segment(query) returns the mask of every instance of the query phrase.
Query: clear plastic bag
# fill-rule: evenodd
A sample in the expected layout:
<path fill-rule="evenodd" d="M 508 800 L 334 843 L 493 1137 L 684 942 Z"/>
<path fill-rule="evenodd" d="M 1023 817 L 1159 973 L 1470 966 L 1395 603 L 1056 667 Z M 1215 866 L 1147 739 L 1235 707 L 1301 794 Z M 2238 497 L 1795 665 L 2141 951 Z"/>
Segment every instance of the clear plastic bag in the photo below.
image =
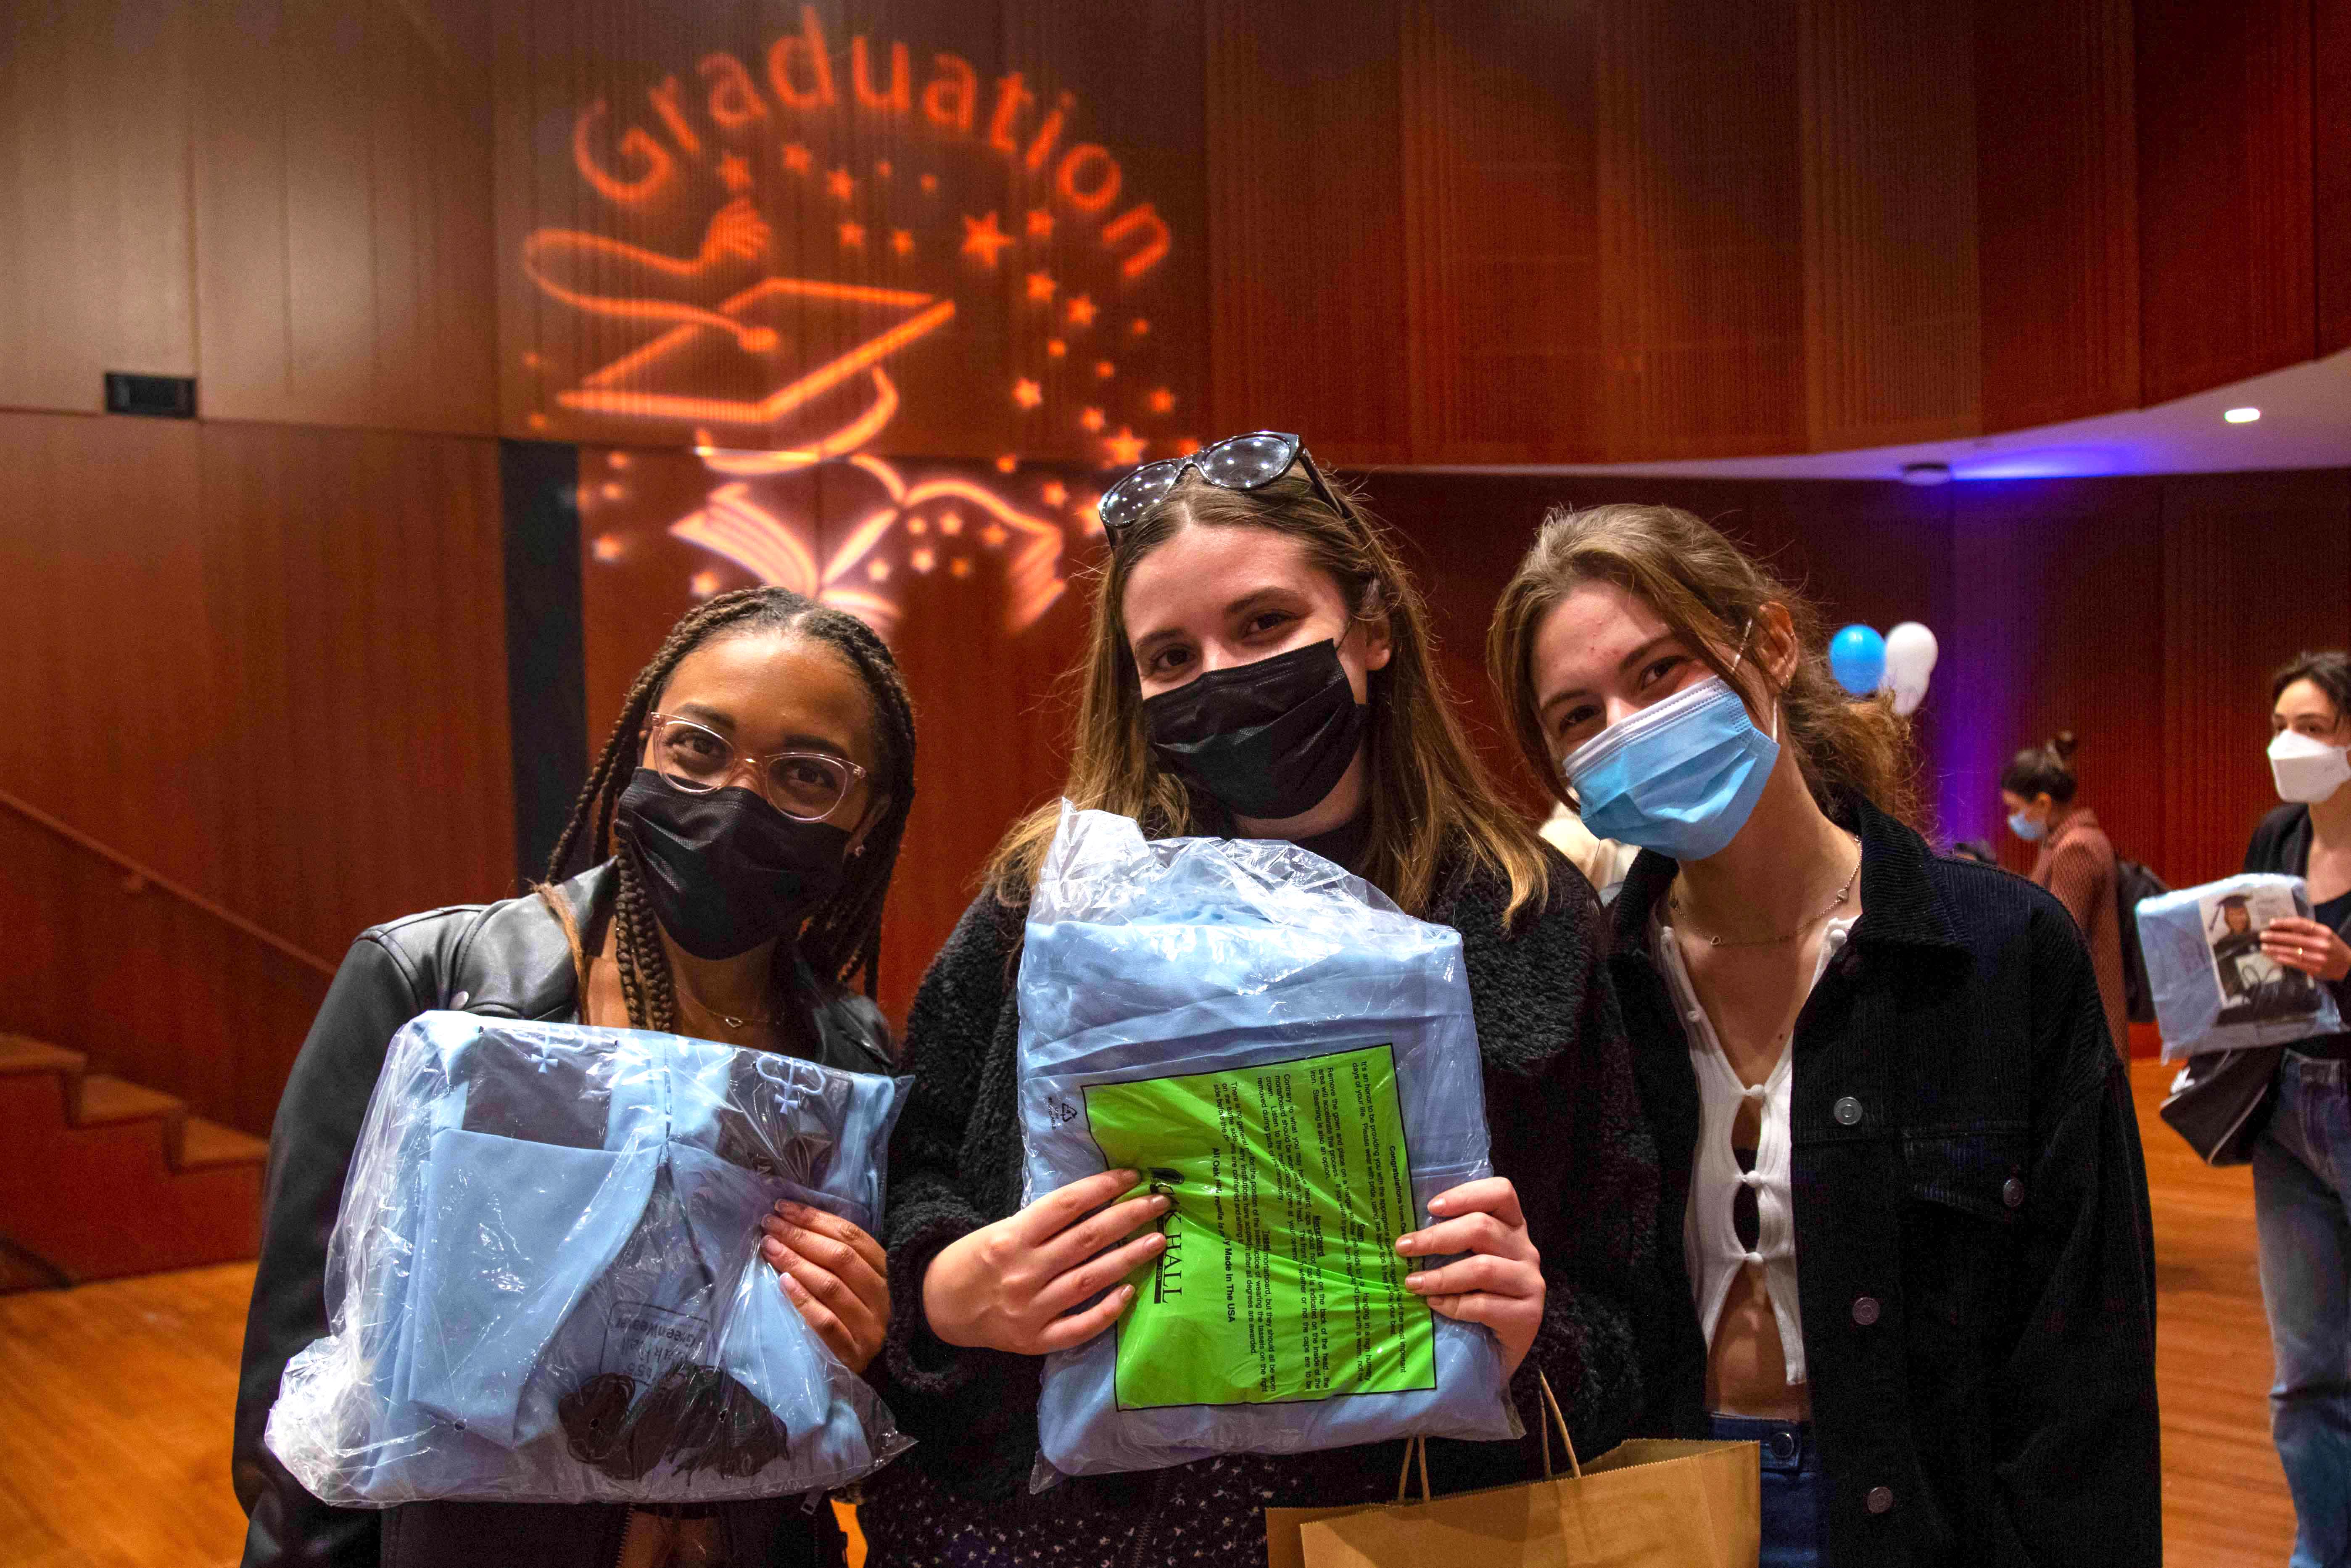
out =
<path fill-rule="evenodd" d="M 1040 1475 L 1144 1470 L 1230 1451 L 1299 1452 L 1416 1435 L 1495 1439 L 1521 1434 L 1489 1331 L 1441 1317 L 1405 1288 L 1395 1238 L 1426 1223 L 1430 1197 L 1490 1172 L 1479 1051 L 1458 932 L 1409 918 L 1369 884 L 1288 841 L 1190 839 L 1147 842 L 1132 820 L 1066 806 L 1030 906 L 1019 973 L 1019 1095 L 1026 1150 L 1024 1202 L 1105 1168 L 1132 1168 L 1173 1201 L 1166 1251 L 1131 1280 L 1138 1293 L 1113 1330 L 1047 1359 L 1040 1404 Z"/>
<path fill-rule="evenodd" d="M 2287 916 L 2314 917 L 2303 878 L 2275 873 L 2247 873 L 2143 900 L 2137 906 L 2138 939 L 2168 1061 L 2201 1053 L 2286 1043 L 2343 1030 L 2340 1013 L 2330 989 L 2305 974 L 2269 959 L 2259 948 L 2260 931 L 2272 920 Z"/>
<path fill-rule="evenodd" d="M 325 1286 L 331 1333 L 295 1355 L 265 1432 L 267 1448 L 321 1500 L 373 1508 L 435 1497 L 549 1502 L 704 1502 L 793 1494 L 852 1483 L 910 1446 L 882 1401 L 810 1331 L 758 1249 L 759 1219 L 786 1197 L 875 1229 L 883 1205 L 885 1149 L 902 1097 L 900 1082 L 677 1036 L 431 1011 L 393 1038 L 359 1139 L 329 1247 Z"/>

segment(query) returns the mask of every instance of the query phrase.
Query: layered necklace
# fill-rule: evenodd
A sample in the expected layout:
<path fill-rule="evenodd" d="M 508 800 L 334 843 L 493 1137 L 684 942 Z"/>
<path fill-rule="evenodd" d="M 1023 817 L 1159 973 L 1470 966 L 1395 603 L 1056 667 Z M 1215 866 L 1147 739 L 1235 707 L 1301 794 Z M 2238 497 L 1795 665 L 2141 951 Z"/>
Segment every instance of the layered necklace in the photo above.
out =
<path fill-rule="evenodd" d="M 1858 835 L 1848 832 L 1846 836 L 1853 841 L 1855 856 L 1853 870 L 1828 904 L 1786 933 L 1757 938 L 1729 940 L 1719 935 L 1706 936 L 1704 940 L 1712 947 L 1760 947 L 1783 945 L 1796 941 L 1818 923 L 1833 915 L 1850 900 L 1862 867 L 1861 842 Z M 1669 905 L 1675 915 L 1677 927 L 1687 929 L 1683 920 L 1687 906 L 1677 888 L 1671 897 Z"/>

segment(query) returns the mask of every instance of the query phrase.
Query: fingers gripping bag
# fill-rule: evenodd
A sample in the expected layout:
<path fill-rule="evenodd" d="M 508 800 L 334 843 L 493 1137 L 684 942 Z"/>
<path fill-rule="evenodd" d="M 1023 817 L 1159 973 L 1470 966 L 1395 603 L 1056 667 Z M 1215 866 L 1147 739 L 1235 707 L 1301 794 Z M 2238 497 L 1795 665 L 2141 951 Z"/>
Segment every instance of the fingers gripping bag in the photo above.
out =
<path fill-rule="evenodd" d="M 710 1502 L 793 1494 L 853 1482 L 909 1446 L 881 1400 L 810 1331 L 758 1249 L 760 1218 L 785 1197 L 874 1228 L 883 1205 L 885 1149 L 902 1097 L 898 1082 L 664 1033 L 426 1012 L 392 1040 L 362 1127 L 329 1248 L 326 1287 L 330 1332 L 289 1362 L 266 1429 L 266 1447 L 323 1502 L 361 1508 L 441 1498 L 547 1502 Z"/>
<path fill-rule="evenodd" d="M 1131 1168 L 1171 1201 L 1165 1252 L 1130 1279 L 1137 1293 L 1113 1330 L 1046 1359 L 1039 1415 L 1042 1457 L 1054 1471 L 1075 1475 L 1148 1469 L 1233 1451 L 1298 1453 L 1419 1434 L 1488 1440 L 1520 1435 L 1490 1332 L 1441 1317 L 1402 1284 L 1415 1267 L 1394 1252 L 1395 1238 L 1426 1223 L 1429 1197 L 1490 1172 L 1479 1057 L 1458 933 L 1411 918 L 1358 877 L 1287 841 L 1183 839 L 1147 842 L 1133 820 L 1066 805 L 1029 909 L 1018 981 L 1019 1099 L 1025 1144 L 1024 1202 L 1104 1169 Z"/>
<path fill-rule="evenodd" d="M 2304 973 L 2273 960 L 2261 948 L 2261 932 L 2273 919 L 2314 917 L 2303 878 L 2273 873 L 2247 873 L 2141 901 L 2137 906 L 2139 940 L 2167 1060 L 2204 1053 L 2287 1043 L 2340 1030 L 2345 1027 L 2332 991 Z"/>

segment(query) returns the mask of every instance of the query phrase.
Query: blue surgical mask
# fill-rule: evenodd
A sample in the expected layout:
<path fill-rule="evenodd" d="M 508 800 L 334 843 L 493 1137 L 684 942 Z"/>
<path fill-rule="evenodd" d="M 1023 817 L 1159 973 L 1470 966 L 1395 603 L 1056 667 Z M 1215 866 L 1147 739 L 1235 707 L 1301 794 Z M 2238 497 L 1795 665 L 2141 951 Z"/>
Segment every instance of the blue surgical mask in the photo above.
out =
<path fill-rule="evenodd" d="M 2022 810 L 2010 815 L 2007 821 L 2011 831 L 2020 839 L 2028 842 L 2034 842 L 2043 839 L 2046 831 L 2046 824 L 2028 817 Z"/>
<path fill-rule="evenodd" d="M 1704 860 L 1725 848 L 1743 827 L 1763 789 L 1779 754 L 1776 713 L 1771 736 L 1755 727 L 1740 695 L 1719 677 L 1709 676 L 1598 733 L 1570 754 L 1561 765 L 1585 827 L 1597 836 L 1651 849 L 1681 861 Z"/>

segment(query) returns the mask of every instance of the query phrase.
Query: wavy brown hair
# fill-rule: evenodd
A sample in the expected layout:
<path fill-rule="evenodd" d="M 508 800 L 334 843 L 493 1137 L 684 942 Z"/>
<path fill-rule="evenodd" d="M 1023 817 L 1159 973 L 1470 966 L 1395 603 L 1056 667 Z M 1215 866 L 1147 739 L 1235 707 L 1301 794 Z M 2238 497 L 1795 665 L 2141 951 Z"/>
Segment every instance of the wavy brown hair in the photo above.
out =
<path fill-rule="evenodd" d="M 1439 875 L 1480 869 L 1508 883 L 1507 920 L 1546 901 L 1550 888 L 1547 852 L 1531 827 L 1500 799 L 1468 743 L 1433 658 L 1427 610 L 1381 526 L 1343 488 L 1337 512 L 1319 499 L 1295 467 L 1268 486 L 1248 491 L 1215 487 L 1190 472 L 1166 497 L 1120 530 L 1097 583 L 1086 650 L 1071 674 L 1078 691 L 1071 772 L 1063 794 L 1076 805 L 1134 818 L 1155 836 L 1220 831 L 1223 812 L 1159 762 L 1147 739 L 1138 676 L 1123 613 L 1123 592 L 1137 564 L 1186 527 L 1256 528 L 1299 540 L 1313 564 L 1331 577 L 1359 622 L 1387 623 L 1392 654 L 1386 666 L 1369 674 L 1365 748 L 1370 834 L 1364 875 L 1409 913 L 1423 915 L 1440 894 Z M 1058 804 L 1033 812 L 1010 830 L 987 867 L 986 884 L 1008 906 L 1025 906 L 1058 824 Z"/>
<path fill-rule="evenodd" d="M 1923 825 L 1916 753 L 1909 727 L 1884 696 L 1854 702 L 1828 669 L 1819 614 L 1806 599 L 1717 529 L 1689 512 L 1665 506 L 1616 504 L 1580 510 L 1554 509 L 1503 592 L 1488 632 L 1488 670 L 1523 758 L 1554 798 L 1572 807 L 1575 804 L 1541 729 L 1532 662 L 1533 644 L 1549 612 L 1575 587 L 1588 581 L 1614 582 L 1650 606 L 1698 660 L 1740 692 L 1760 727 L 1770 721 L 1733 673 L 1730 661 L 1752 622 L 1766 604 L 1781 604 L 1791 617 L 1799 650 L 1797 668 L 1779 695 L 1782 733 L 1816 801 L 1834 818 L 1849 823 L 1851 800 L 1859 797 L 1916 828 Z"/>

